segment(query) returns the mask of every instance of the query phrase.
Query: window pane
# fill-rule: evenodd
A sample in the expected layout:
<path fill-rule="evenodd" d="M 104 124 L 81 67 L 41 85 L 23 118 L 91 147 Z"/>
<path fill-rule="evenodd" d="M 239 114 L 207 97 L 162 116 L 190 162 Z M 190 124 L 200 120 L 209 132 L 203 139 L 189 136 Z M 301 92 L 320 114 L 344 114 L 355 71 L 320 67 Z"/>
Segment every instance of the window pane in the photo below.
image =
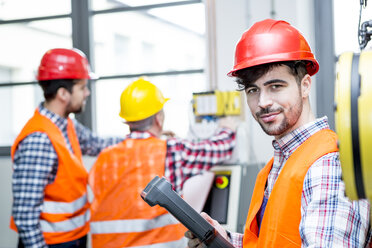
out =
<path fill-rule="evenodd" d="M 106 9 L 110 8 L 121 7 L 128 7 L 143 6 L 156 4 L 160 4 L 174 2 L 182 2 L 186 0 L 92 0 L 92 6 L 94 10 Z"/>
<path fill-rule="evenodd" d="M 11 146 L 15 138 L 19 133 L 21 129 L 32 115 L 36 107 L 42 101 L 43 97 L 41 88 L 37 85 L 28 85 L 26 86 L 4 87 L 0 87 L 0 101 L 2 120 L 6 120 L 0 122 L 0 146 Z"/>
<path fill-rule="evenodd" d="M 189 5 L 186 5 L 169 8 L 157 8 L 149 10 L 149 14 L 154 16 L 162 20 L 167 21 L 174 24 L 189 30 L 200 34 L 201 35 L 205 35 L 205 13 L 204 4 L 193 4 Z M 192 16 L 192 18 L 189 17 Z"/>
<path fill-rule="evenodd" d="M 22 24 L 14 24 L 0 25 L 0 37 L 7 37 L 0 40 L 0 65 L 10 70 L 10 78 L 0 78 L 0 82 L 7 82 L 5 81 L 17 82 L 34 81 L 38 65 L 42 56 L 48 49 L 58 47 L 72 47 L 71 30 L 71 22 L 69 18 L 63 19 L 42 21 L 38 21 Z"/>
<path fill-rule="evenodd" d="M 71 31 L 71 23 L 70 19 L 53 20 L 32 22 L 25 24 L 14 24 L 0 25 L 0 37 L 7 37 L 0 40 L 0 83 L 21 82 L 28 82 L 35 81 L 36 72 L 42 56 L 48 49 L 58 47 L 65 47 L 69 48 L 72 46 Z M 2 114 L 2 119 L 7 120 L 0 123 L 0 146 L 7 146 L 11 145 L 14 139 L 26 122 L 32 115 L 36 106 L 42 101 L 43 97 L 41 88 L 37 85 L 29 85 L 25 86 L 0 87 L 0 111 Z"/>
<path fill-rule="evenodd" d="M 189 116 L 192 110 L 191 108 L 192 92 L 199 92 L 207 90 L 204 74 L 190 74 L 188 75 L 166 76 L 149 77 L 145 78 L 156 85 L 162 92 L 165 98 L 171 98 L 165 105 L 164 109 L 165 113 L 165 117 L 164 130 L 170 130 L 176 133 L 177 136 L 186 138 L 189 125 Z M 131 79 L 109 80 L 99 80 L 96 84 L 96 106 L 97 134 L 104 136 L 123 135 L 129 132 L 127 125 L 123 124 L 124 120 L 119 117 L 120 105 L 120 96 L 122 92 L 128 84 L 137 79 L 136 77 Z"/>
<path fill-rule="evenodd" d="M 70 14 L 71 10 L 71 1 L 61 0 L 31 0 L 33 1 L 27 0 L 0 0 L 0 19 L 5 20 L 22 19 L 35 17 L 57 15 L 66 14 Z"/>
<path fill-rule="evenodd" d="M 205 67 L 205 61 L 204 12 L 202 4 L 197 4 L 193 6 L 184 6 L 170 7 L 143 12 L 126 12 L 100 15 L 94 16 L 93 20 L 95 52 L 95 65 L 96 71 L 100 76 L 120 74 L 134 74 L 146 72 L 160 72 L 164 71 L 198 69 Z M 189 21 L 193 18 L 193 22 Z"/>
<path fill-rule="evenodd" d="M 335 52 L 337 56 L 344 52 L 350 51 L 355 52 L 360 52 L 358 40 L 358 29 L 359 15 L 360 5 L 358 1 L 340 0 L 334 1 L 333 2 L 334 31 L 335 45 Z M 362 9 L 361 25 L 364 22 L 372 19 L 372 8 L 369 4 L 367 7 Z M 369 42 L 365 50 L 372 47 L 372 42 Z"/>

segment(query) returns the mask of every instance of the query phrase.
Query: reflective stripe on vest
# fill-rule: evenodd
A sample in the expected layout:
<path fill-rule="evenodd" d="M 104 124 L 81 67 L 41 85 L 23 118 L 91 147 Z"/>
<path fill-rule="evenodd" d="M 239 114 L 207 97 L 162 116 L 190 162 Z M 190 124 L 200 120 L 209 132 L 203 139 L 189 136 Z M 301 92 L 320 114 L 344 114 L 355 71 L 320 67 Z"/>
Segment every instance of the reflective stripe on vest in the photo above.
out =
<path fill-rule="evenodd" d="M 70 202 L 62 202 L 48 201 L 44 201 L 42 208 L 42 212 L 45 213 L 51 214 L 70 213 L 74 213 L 84 207 L 87 201 L 87 196 L 85 193 L 83 196 L 74 201 Z"/>
<path fill-rule="evenodd" d="M 90 217 L 90 211 L 88 210 L 82 215 L 80 215 L 69 219 L 64 221 L 56 222 L 49 222 L 44 220 L 40 220 L 40 224 L 43 232 L 68 232 L 83 226 L 87 223 Z"/>
<path fill-rule="evenodd" d="M 90 223 L 91 229 L 91 234 L 115 233 L 143 232 L 153 229 L 179 223 L 171 214 L 165 214 L 153 219 L 132 219 L 122 220 L 100 221 L 95 221 Z"/>

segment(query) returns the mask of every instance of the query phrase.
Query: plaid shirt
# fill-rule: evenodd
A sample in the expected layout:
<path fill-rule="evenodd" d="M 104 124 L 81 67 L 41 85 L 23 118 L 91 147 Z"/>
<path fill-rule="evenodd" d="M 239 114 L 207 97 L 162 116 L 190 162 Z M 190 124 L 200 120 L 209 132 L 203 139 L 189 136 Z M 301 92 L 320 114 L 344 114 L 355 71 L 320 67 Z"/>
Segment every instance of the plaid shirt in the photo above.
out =
<path fill-rule="evenodd" d="M 182 194 L 183 183 L 190 177 L 200 174 L 205 170 L 209 170 L 213 165 L 224 162 L 231 157 L 233 149 L 235 145 L 235 133 L 229 129 L 225 128 L 217 129 L 217 134 L 209 139 L 197 142 L 176 138 L 171 138 L 167 139 L 167 147 L 165 163 L 165 177 L 168 178 L 172 185 L 174 190 L 180 194 Z M 137 139 L 144 139 L 154 136 L 148 132 L 140 132 L 136 131 L 130 133 L 126 138 Z"/>
<path fill-rule="evenodd" d="M 339 152 L 327 154 L 318 159 L 310 168 L 305 176 L 301 200 L 301 219 L 299 230 L 302 241 L 302 247 L 363 247 L 366 241 L 369 222 L 369 204 L 367 200 L 351 201 L 345 197 L 345 186 L 341 178 L 341 168 L 339 158 Z M 278 140 L 273 140 L 274 154 L 274 163 L 268 177 L 265 194 L 268 199 L 281 170 L 291 154 L 306 140 L 312 135 L 322 129 L 329 129 L 327 118 L 323 117 L 305 125 L 295 130 Z M 242 243 L 243 235 L 236 233 L 231 233 L 231 241 L 235 247 L 243 247 Z"/>
<path fill-rule="evenodd" d="M 58 157 L 47 134 L 40 132 L 34 132 L 20 142 L 15 153 L 14 158 L 12 182 L 13 198 L 12 215 L 15 221 L 21 239 L 25 247 L 48 247 L 45 243 L 39 223 L 39 219 L 44 198 L 44 190 L 47 185 L 53 183 L 58 169 Z M 101 150 L 122 140 L 118 138 L 111 138 L 103 139 L 98 137 L 80 123 L 73 119 L 75 128 L 81 148 L 82 154 L 94 156 L 98 154 Z M 56 114 L 49 111 L 40 104 L 38 109 L 40 113 L 50 119 L 62 132 L 69 149 L 72 153 L 71 145 L 67 135 L 67 119 L 61 117 Z"/>

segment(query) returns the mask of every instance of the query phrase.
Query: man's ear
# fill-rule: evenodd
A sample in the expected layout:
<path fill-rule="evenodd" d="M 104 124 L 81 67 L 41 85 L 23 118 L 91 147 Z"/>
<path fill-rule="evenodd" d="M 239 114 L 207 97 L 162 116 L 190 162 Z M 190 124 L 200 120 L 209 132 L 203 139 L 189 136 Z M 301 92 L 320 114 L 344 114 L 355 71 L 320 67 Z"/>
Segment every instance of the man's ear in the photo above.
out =
<path fill-rule="evenodd" d="M 161 121 L 162 123 L 161 117 L 159 112 L 156 114 L 155 115 L 154 121 L 157 126 L 161 126 Z"/>
<path fill-rule="evenodd" d="M 56 96 L 60 101 L 65 102 L 69 101 L 71 96 L 71 94 L 66 88 L 60 87 L 57 91 Z"/>
<path fill-rule="evenodd" d="M 158 112 L 155 116 L 154 120 L 155 124 L 161 128 L 163 128 L 164 117 L 164 113 L 161 111 L 159 112 Z"/>
<path fill-rule="evenodd" d="M 308 74 L 306 74 L 301 81 L 301 90 L 302 96 L 303 98 L 307 98 L 309 96 L 311 88 L 312 81 L 310 75 Z"/>

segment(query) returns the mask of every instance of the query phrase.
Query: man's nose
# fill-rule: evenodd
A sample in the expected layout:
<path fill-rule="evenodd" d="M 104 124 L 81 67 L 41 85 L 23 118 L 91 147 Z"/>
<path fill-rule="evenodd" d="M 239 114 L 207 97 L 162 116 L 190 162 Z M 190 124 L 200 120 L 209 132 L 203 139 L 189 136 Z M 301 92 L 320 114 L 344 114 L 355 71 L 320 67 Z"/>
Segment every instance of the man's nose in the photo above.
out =
<path fill-rule="evenodd" d="M 87 98 L 89 96 L 91 92 L 90 92 L 89 88 L 86 88 L 86 91 L 85 94 Z"/>
<path fill-rule="evenodd" d="M 259 100 L 259 104 L 258 102 L 259 107 L 264 108 L 266 108 L 272 105 L 273 102 L 271 96 L 268 94 L 264 92 L 261 92 L 260 95 Z"/>

